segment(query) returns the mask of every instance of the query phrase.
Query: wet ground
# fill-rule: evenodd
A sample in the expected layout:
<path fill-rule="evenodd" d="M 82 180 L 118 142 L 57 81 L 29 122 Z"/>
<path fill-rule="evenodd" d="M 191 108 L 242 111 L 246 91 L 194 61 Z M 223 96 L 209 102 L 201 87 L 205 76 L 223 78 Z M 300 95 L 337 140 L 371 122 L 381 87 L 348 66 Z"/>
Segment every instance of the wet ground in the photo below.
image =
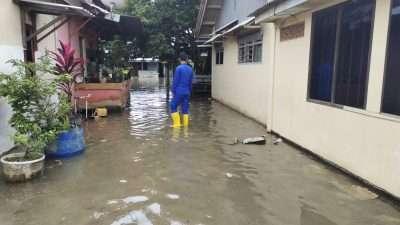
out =
<path fill-rule="evenodd" d="M 57 224 L 80 225 L 120 225 L 127 224 L 150 225 L 324 225 L 400 225 L 400 211 L 380 197 L 362 187 L 351 179 L 325 166 L 285 143 L 272 145 L 273 137 L 269 136 L 267 146 L 230 145 L 236 137 L 249 137 L 266 134 L 262 126 L 223 106 L 206 98 L 195 98 L 192 102 L 192 117 L 190 129 L 170 129 L 163 82 L 153 78 L 141 78 L 132 92 L 130 109 L 123 113 L 113 113 L 108 118 L 88 121 L 85 126 L 87 149 L 84 155 L 65 160 L 48 160 L 44 177 L 22 184 L 7 184 L 0 178 L 0 225 L 53 225 Z"/>

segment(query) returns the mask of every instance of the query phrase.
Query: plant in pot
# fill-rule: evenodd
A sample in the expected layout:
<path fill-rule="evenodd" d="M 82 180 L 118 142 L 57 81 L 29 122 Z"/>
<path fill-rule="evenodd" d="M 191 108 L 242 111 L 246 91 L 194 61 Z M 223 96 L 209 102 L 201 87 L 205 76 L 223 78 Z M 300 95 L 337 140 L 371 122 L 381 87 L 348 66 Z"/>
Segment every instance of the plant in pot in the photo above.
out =
<path fill-rule="evenodd" d="M 56 80 L 58 89 L 66 96 L 69 106 L 72 106 L 73 95 L 75 86 L 80 78 L 81 78 L 82 72 L 83 59 L 75 57 L 75 51 L 70 44 L 64 43 L 60 41 L 60 48 L 57 49 L 57 52 L 51 52 L 53 60 L 55 61 L 55 74 L 58 78 Z M 81 126 L 81 120 L 79 115 L 70 110 L 69 115 L 70 128 L 66 131 L 62 132 L 58 135 L 57 139 L 47 150 L 46 154 L 51 157 L 67 157 L 79 154 L 83 152 L 85 148 L 83 129 Z"/>
<path fill-rule="evenodd" d="M 30 179 L 36 175 L 40 174 L 43 169 L 45 156 L 44 152 L 47 146 L 56 139 L 58 134 L 64 130 L 68 129 L 69 123 L 68 114 L 70 110 L 66 96 L 61 96 L 57 101 L 57 82 L 53 79 L 47 80 L 43 78 L 49 74 L 55 74 L 49 58 L 44 57 L 35 64 L 14 60 L 10 61 L 14 67 L 14 72 L 10 74 L 0 74 L 0 96 L 5 97 L 14 111 L 9 123 L 15 130 L 13 137 L 14 142 L 18 149 L 17 153 L 7 154 L 0 159 L 5 177 L 8 181 L 22 181 Z"/>

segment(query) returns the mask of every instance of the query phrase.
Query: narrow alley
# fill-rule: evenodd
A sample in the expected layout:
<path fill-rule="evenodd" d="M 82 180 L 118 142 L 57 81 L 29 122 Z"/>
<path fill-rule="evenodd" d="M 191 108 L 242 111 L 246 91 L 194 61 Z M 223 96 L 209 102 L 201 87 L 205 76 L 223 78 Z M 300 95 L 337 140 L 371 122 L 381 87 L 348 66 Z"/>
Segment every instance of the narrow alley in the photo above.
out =
<path fill-rule="evenodd" d="M 87 149 L 84 155 L 72 159 L 47 161 L 44 176 L 31 182 L 16 184 L 7 184 L 0 178 L 0 220 L 2 225 L 67 225 L 88 224 L 121 225 L 126 224 L 153 225 L 201 225 L 290 225 L 400 225 L 400 211 L 394 206 L 347 177 L 311 158 L 300 151 L 284 143 L 274 146 L 270 135 L 266 146 L 231 145 L 235 137 L 247 137 L 264 135 L 265 128 L 218 103 L 206 98 L 195 98 L 192 102 L 192 119 L 190 129 L 170 129 L 165 94 L 164 81 L 155 77 L 141 77 L 135 84 L 131 96 L 130 108 L 123 113 L 113 113 L 107 118 L 88 121 L 85 125 Z"/>

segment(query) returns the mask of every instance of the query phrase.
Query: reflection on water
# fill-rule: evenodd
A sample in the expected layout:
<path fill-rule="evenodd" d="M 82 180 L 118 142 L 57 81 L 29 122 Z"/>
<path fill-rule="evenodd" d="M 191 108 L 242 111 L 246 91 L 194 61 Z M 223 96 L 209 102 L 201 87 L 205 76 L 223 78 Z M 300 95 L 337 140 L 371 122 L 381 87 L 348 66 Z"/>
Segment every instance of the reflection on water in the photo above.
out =
<path fill-rule="evenodd" d="M 130 130 L 131 134 L 133 135 L 145 137 L 147 135 L 156 134 L 164 127 L 168 120 L 168 106 L 166 98 L 166 91 L 163 79 L 156 79 L 152 76 L 148 76 L 137 79 L 130 94 L 130 110 L 129 114 Z"/>
<path fill-rule="evenodd" d="M 156 77 L 145 76 L 136 80 L 132 91 L 129 110 L 122 113 L 112 113 L 106 118 L 88 121 L 84 124 L 87 146 L 85 154 L 77 157 L 60 161 L 48 160 L 44 177 L 30 182 L 15 185 L 7 184 L 0 178 L 0 225 L 76 225 L 109 224 L 170 225 L 174 224 L 197 225 L 329 225 L 340 224 L 363 225 L 369 224 L 386 225 L 400 225 L 400 212 L 348 178 L 314 161 L 285 143 L 273 145 L 271 136 L 267 136 L 266 146 L 230 145 L 236 137 L 251 137 L 266 134 L 263 127 L 235 112 L 207 98 L 193 98 L 191 102 L 191 127 L 184 129 L 170 129 L 164 82 Z"/>

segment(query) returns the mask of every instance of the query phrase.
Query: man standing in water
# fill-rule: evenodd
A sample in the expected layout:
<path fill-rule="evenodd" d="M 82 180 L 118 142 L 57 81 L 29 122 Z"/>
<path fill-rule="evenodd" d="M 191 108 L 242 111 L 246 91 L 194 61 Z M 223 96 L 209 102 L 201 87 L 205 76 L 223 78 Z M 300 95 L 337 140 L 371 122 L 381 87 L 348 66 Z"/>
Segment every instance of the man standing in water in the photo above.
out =
<path fill-rule="evenodd" d="M 192 86 L 193 72 L 192 68 L 188 64 L 188 55 L 183 52 L 179 54 L 180 65 L 176 69 L 173 80 L 172 90 L 173 98 L 170 104 L 171 110 L 171 115 L 173 122 L 172 128 L 177 128 L 182 126 L 181 121 L 180 115 L 178 111 L 178 107 L 180 106 L 182 111 L 183 117 L 183 126 L 189 126 L 189 103 L 192 90 Z"/>

